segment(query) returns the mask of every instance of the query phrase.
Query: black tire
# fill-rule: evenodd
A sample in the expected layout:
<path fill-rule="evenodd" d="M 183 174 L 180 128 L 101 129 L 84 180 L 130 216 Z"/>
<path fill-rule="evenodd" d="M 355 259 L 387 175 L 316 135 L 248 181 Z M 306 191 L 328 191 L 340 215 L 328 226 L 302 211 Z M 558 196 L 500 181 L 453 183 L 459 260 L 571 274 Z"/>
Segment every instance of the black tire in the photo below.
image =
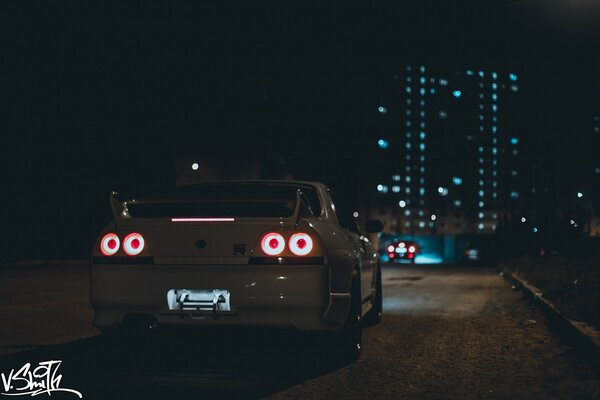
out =
<path fill-rule="evenodd" d="M 354 361 L 359 357 L 362 345 L 362 300 L 360 282 L 360 276 L 356 270 L 352 281 L 350 310 L 343 330 L 340 334 L 339 347 L 342 356 L 349 361 Z"/>
<path fill-rule="evenodd" d="M 382 277 L 381 266 L 378 264 L 377 268 L 375 286 L 375 299 L 372 308 L 363 320 L 363 325 L 367 327 L 376 325 L 380 323 L 382 318 L 382 312 L 383 308 L 382 305 L 383 301 L 382 282 Z"/>

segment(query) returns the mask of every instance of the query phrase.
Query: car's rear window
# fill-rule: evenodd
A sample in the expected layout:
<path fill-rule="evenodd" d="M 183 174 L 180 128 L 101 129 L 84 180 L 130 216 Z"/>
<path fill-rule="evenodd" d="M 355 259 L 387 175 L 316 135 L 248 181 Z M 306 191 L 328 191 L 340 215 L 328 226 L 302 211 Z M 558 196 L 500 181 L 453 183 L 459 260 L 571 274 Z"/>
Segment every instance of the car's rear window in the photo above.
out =
<path fill-rule="evenodd" d="M 292 215 L 296 204 L 296 192 L 298 188 L 294 186 L 270 184 L 238 183 L 236 184 L 200 184 L 176 188 L 172 191 L 128 198 L 127 205 L 130 215 L 134 218 L 204 217 L 247 217 L 251 218 L 272 217 L 288 217 Z"/>

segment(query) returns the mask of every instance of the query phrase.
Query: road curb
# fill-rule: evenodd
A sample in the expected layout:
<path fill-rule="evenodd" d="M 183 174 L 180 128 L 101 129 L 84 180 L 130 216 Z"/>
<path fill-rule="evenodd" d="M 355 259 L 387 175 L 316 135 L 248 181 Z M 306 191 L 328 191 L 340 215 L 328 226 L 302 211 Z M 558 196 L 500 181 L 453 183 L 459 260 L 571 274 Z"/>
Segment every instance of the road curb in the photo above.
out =
<path fill-rule="evenodd" d="M 600 368 L 600 331 L 589 325 L 578 321 L 574 321 L 568 318 L 564 315 L 549 301 L 543 296 L 543 292 L 516 273 L 505 270 L 502 273 L 503 277 L 515 288 L 521 290 L 525 297 L 529 298 L 532 302 L 547 318 L 551 326 L 559 336 L 565 340 L 566 344 L 580 352 L 583 357 L 595 368 Z"/>

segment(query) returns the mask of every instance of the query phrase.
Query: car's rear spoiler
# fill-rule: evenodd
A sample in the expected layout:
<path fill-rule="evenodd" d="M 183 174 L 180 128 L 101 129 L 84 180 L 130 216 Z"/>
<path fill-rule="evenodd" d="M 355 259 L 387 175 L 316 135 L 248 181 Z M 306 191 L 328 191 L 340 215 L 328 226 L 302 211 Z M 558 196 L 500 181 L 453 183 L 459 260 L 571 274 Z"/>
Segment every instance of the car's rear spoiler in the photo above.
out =
<path fill-rule="evenodd" d="M 276 220 L 282 225 L 297 225 L 300 219 L 314 216 L 306 196 L 300 189 L 297 189 L 294 211 L 290 217 L 274 217 L 270 218 L 260 217 L 243 217 L 221 218 L 201 218 L 204 216 L 189 216 L 192 217 L 201 217 L 199 218 L 173 218 L 169 217 L 161 218 L 135 218 L 130 215 L 128 208 L 128 203 L 134 203 L 138 204 L 149 203 L 173 202 L 182 201 L 181 199 L 165 198 L 136 200 L 138 199 L 122 200 L 117 199 L 118 192 L 112 191 L 109 196 L 109 200 L 115 223 L 117 226 L 130 224 L 141 225 L 153 225 L 177 222 L 174 220 L 188 220 L 191 222 L 239 222 L 252 224 L 263 221 L 266 219 Z"/>

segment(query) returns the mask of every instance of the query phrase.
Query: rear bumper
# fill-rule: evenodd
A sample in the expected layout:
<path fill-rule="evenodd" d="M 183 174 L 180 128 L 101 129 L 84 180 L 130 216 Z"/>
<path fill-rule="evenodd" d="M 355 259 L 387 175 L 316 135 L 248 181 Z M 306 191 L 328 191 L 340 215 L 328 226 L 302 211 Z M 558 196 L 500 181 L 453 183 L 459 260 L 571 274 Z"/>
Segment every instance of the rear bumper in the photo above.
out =
<path fill-rule="evenodd" d="M 120 324 L 127 315 L 142 314 L 155 318 L 159 325 L 217 325 L 289 327 L 301 330 L 340 330 L 340 325 L 323 318 L 330 301 L 329 288 L 329 274 L 327 265 L 224 265 L 92 265 L 90 285 L 90 301 L 95 311 L 94 325 L 98 327 L 112 327 Z M 222 289 L 230 292 L 232 312 L 226 313 L 217 318 L 210 313 L 175 312 L 168 307 L 167 294 L 171 289 Z"/>

